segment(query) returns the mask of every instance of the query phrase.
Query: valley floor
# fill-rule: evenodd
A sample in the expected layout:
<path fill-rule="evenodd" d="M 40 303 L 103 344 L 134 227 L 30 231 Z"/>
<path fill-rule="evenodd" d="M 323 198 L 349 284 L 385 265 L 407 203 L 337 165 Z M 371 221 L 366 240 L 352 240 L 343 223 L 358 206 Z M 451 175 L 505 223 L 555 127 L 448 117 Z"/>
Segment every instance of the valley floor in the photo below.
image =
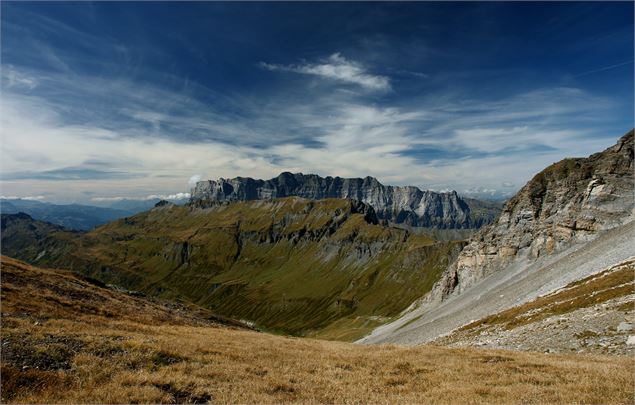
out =
<path fill-rule="evenodd" d="M 635 359 L 624 356 L 560 355 L 467 348 L 450 348 L 433 346 L 401 347 L 392 345 L 370 346 L 277 336 L 251 331 L 191 307 L 149 300 L 109 288 L 67 272 L 35 268 L 2 256 L 2 402 L 53 403 L 206 403 L 547 403 L 632 403 L 634 392 L 633 370 Z"/>

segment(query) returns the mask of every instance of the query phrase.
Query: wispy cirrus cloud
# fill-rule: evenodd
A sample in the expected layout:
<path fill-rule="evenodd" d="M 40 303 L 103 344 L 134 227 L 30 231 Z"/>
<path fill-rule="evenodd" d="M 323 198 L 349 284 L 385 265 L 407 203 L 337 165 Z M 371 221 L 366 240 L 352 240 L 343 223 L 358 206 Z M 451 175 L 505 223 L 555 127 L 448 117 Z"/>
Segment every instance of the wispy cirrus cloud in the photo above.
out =
<path fill-rule="evenodd" d="M 316 76 L 345 83 L 349 83 L 358 85 L 368 90 L 379 91 L 386 91 L 391 90 L 390 78 L 386 76 L 378 75 L 370 73 L 366 67 L 360 63 L 346 59 L 339 53 L 334 53 L 327 58 L 317 63 L 309 63 L 285 65 L 263 62 L 259 63 L 262 68 L 272 71 L 292 72 Z"/>
<path fill-rule="evenodd" d="M 96 160 L 89 159 L 75 166 L 69 166 L 46 170 L 24 171 L 6 171 L 2 173 L 2 179 L 10 181 L 30 179 L 54 181 L 87 180 L 111 180 L 134 178 L 140 175 L 134 172 L 122 171 L 114 167 L 112 163 Z"/>
<path fill-rule="evenodd" d="M 629 61 L 626 61 L 619 63 L 601 67 L 583 72 L 578 74 L 574 75 L 574 77 L 580 77 L 600 72 L 602 72 L 613 69 L 623 66 L 635 63 L 633 62 L 635 61 L 631 60 Z"/>
<path fill-rule="evenodd" d="M 17 196 L 13 195 L 7 196 L 2 195 L 1 197 L 0 195 L 0 200 L 19 200 L 34 201 L 38 201 L 46 199 L 44 198 L 46 197 L 40 195 L 36 196 Z"/>
<path fill-rule="evenodd" d="M 33 90 L 38 84 L 38 80 L 34 77 L 23 73 L 16 69 L 11 66 L 3 66 L 2 73 L 2 78 L 8 88 L 25 88 L 29 90 Z"/>
<path fill-rule="evenodd" d="M 567 88 L 537 90 L 494 101 L 449 99 L 438 105 L 413 104 L 398 106 L 373 105 L 355 96 L 314 93 L 307 103 L 292 104 L 282 98 L 257 109 L 249 99 L 243 103 L 242 119 L 234 122 L 210 105 L 184 93 L 170 95 L 170 91 L 117 80 L 110 83 L 101 79 L 100 85 L 117 92 L 89 90 L 90 98 L 67 103 L 61 106 L 45 94 L 34 94 L 10 90 L 2 95 L 3 163 L 3 184 L 13 194 L 27 194 L 32 189 L 44 190 L 52 195 L 79 196 L 87 190 L 107 198 L 146 196 L 177 200 L 199 179 L 241 176 L 268 178 L 287 171 L 356 177 L 370 175 L 387 184 L 409 184 L 432 189 L 454 189 L 468 193 L 483 190 L 490 194 L 504 183 L 521 185 L 538 170 L 566 156 L 587 154 L 609 145 L 617 134 L 606 134 L 610 139 L 599 137 L 592 127 L 563 129 L 561 122 L 566 117 L 603 116 L 609 109 L 611 103 L 577 89 Z M 46 87 L 83 95 L 80 83 L 74 85 L 64 78 L 46 77 Z M 111 110 L 101 109 L 102 119 L 76 120 L 89 107 L 106 105 L 106 99 L 120 99 Z M 178 99 L 178 109 L 165 103 L 165 99 Z M 509 186 L 498 194 L 514 191 Z M 115 106 L 126 104 L 124 111 Z M 92 83 L 88 77 L 80 82 Z"/>

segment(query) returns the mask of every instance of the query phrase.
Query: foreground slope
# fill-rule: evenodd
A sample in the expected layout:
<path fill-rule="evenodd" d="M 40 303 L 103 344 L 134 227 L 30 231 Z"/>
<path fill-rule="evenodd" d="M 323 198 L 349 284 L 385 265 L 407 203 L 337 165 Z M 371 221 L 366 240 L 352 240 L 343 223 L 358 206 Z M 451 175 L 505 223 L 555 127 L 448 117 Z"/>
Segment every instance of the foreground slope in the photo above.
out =
<path fill-rule="evenodd" d="M 374 327 L 402 311 L 424 291 L 428 291 L 463 245 L 459 242 L 436 242 L 428 237 L 379 224 L 371 207 L 353 200 L 337 199 L 313 201 L 294 197 L 275 200 L 240 202 L 204 207 L 163 204 L 147 212 L 113 222 L 88 233 L 72 233 L 32 220 L 26 216 L 2 216 L 3 252 L 35 264 L 75 269 L 100 280 L 168 298 L 185 298 L 222 315 L 254 322 L 261 328 L 299 335 L 309 334 L 332 339 L 350 340 L 360 337 Z"/>
<path fill-rule="evenodd" d="M 488 226 L 474 236 L 429 292 L 403 316 L 390 324 L 379 327 L 361 341 L 365 343 L 387 342 L 417 344 L 430 341 L 467 323 L 523 303 L 634 256 L 633 241 L 635 237 L 633 222 L 633 131 L 629 131 L 613 146 L 588 158 L 566 159 L 551 166 L 538 174 L 507 203 L 497 222 Z"/>
<path fill-rule="evenodd" d="M 210 320 L 207 312 L 198 308 L 154 302 L 106 288 L 65 271 L 36 268 L 2 256 L 2 402 L 51 403 L 291 403 L 628 403 L 634 396 L 632 369 L 635 364 L 632 358 L 572 355 L 550 355 L 476 349 L 453 349 L 429 346 L 410 348 L 391 346 L 369 347 L 343 343 L 281 337 L 247 330 Z"/>

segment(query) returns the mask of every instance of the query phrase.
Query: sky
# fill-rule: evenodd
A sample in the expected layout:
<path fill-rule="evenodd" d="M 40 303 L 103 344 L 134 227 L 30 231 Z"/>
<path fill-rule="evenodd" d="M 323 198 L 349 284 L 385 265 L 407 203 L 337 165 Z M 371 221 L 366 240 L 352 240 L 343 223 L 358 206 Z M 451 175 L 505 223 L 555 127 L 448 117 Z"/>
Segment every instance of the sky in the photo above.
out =
<path fill-rule="evenodd" d="M 185 197 L 196 180 L 246 176 L 269 179 L 284 171 L 347 177 L 376 176 L 383 184 L 408 185 L 487 198 L 509 198 L 543 167 L 567 157 L 585 156 L 609 147 L 633 126 L 633 57 L 634 7 L 632 2 L 344 3 L 94 2 L 1 2 L 1 168 L 0 195 L 61 203 L 114 201 L 121 198 Z"/>

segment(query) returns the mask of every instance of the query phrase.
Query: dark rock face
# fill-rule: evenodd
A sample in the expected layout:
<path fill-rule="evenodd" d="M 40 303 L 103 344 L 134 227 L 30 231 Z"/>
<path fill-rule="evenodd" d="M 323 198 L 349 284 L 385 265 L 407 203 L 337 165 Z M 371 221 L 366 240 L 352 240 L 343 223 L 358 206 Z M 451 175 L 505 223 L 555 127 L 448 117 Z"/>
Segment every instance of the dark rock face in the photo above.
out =
<path fill-rule="evenodd" d="M 585 158 L 565 159 L 548 167 L 533 178 L 511 199 L 507 202 L 497 221 L 486 227 L 473 236 L 456 261 L 446 272 L 435 288 L 437 295 L 446 296 L 453 293 L 459 293 L 487 275 L 503 269 L 508 265 L 519 260 L 533 261 L 539 257 L 560 251 L 573 244 L 592 240 L 602 232 L 632 221 L 634 206 L 634 134 L 632 130 L 618 140 L 614 146 Z"/>
<path fill-rule="evenodd" d="M 408 187 L 385 186 L 373 177 L 359 178 L 321 177 L 317 175 L 285 172 L 270 180 L 258 180 L 240 177 L 215 181 L 210 180 L 198 182 L 192 191 L 191 203 L 201 206 L 222 202 L 271 199 L 276 198 L 294 196 L 310 199 L 346 198 L 360 201 L 373 207 L 379 219 L 412 226 L 452 229 L 477 228 L 493 221 L 499 211 L 495 206 L 480 206 L 475 210 L 455 192 L 443 193 L 423 191 L 416 187 Z"/>

